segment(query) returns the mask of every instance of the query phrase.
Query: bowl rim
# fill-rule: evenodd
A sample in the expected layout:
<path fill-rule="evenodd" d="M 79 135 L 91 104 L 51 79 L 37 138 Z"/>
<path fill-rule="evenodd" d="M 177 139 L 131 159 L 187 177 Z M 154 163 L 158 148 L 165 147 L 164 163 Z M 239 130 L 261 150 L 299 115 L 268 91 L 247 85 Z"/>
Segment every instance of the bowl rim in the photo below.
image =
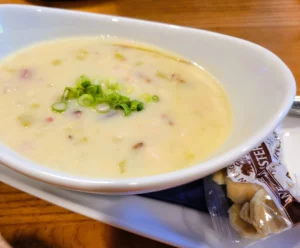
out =
<path fill-rule="evenodd" d="M 100 14 L 81 12 L 82 11 L 65 10 L 54 8 L 35 6 L 29 6 L 17 4 L 3 4 L 0 9 L 26 9 L 34 11 L 44 11 L 54 14 L 56 13 L 70 15 L 75 15 L 89 17 L 97 17 L 99 21 L 107 19 L 118 18 L 119 21 L 132 23 L 136 23 L 159 26 L 167 29 L 173 28 L 195 32 L 224 39 L 228 39 L 246 46 L 250 46 L 257 51 L 266 55 L 280 66 L 287 79 L 285 83 L 286 89 L 286 93 L 278 109 L 274 114 L 273 118 L 266 122 L 266 125 L 256 131 L 254 135 L 233 149 L 215 157 L 186 168 L 171 172 L 157 175 L 134 178 L 127 178 L 123 179 L 115 178 L 90 178 L 72 175 L 47 168 L 30 161 L 21 161 L 11 156 L 0 156 L 0 163 L 17 172 L 35 179 L 57 186 L 74 190 L 107 194 L 132 194 L 150 192 L 178 186 L 201 178 L 223 168 L 236 160 L 240 157 L 248 152 L 269 135 L 283 119 L 287 114 L 293 102 L 296 92 L 296 86 L 295 79 L 292 73 L 285 63 L 275 54 L 263 47 L 249 41 L 234 37 L 205 30 L 193 28 L 131 18 Z M 36 167 L 33 171 L 32 167 Z"/>

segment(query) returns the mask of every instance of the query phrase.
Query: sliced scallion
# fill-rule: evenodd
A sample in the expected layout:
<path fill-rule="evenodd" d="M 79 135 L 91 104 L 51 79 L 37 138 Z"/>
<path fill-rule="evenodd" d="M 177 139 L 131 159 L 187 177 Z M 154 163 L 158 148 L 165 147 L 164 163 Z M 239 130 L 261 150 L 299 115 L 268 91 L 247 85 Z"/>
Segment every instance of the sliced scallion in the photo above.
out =
<path fill-rule="evenodd" d="M 33 117 L 30 115 L 22 115 L 18 117 L 18 120 L 22 126 L 26 127 L 30 127 L 32 125 L 33 121 Z"/>
<path fill-rule="evenodd" d="M 81 88 L 77 88 L 76 91 L 76 98 L 77 98 L 83 95 L 84 93 L 85 95 L 85 91 Z"/>
<path fill-rule="evenodd" d="M 119 164 L 118 162 L 118 167 L 121 174 L 125 173 L 126 169 L 125 166 L 126 168 L 126 160 L 121 161 Z"/>
<path fill-rule="evenodd" d="M 62 96 L 62 100 L 68 100 L 74 98 L 76 98 L 77 94 L 75 89 L 74 91 L 74 89 L 70 87 L 66 87 L 64 91 Z"/>
<path fill-rule="evenodd" d="M 132 100 L 128 97 L 119 93 L 127 90 L 128 88 L 123 84 L 118 83 L 116 79 L 97 80 L 94 84 L 90 79 L 84 75 L 81 75 L 76 81 L 76 87 L 65 87 L 64 91 L 61 98 L 61 101 L 53 104 L 51 107 L 53 111 L 60 113 L 65 111 L 68 106 L 68 101 L 73 99 L 77 99 L 77 103 L 81 106 L 88 107 L 93 107 L 97 112 L 102 113 L 108 112 L 112 109 L 118 109 L 123 110 L 125 116 L 130 115 L 132 111 L 140 111 L 144 109 L 144 103 L 137 100 Z M 152 96 L 148 93 L 142 95 L 146 102 L 156 101 L 159 99 L 158 96 Z"/>
<path fill-rule="evenodd" d="M 131 110 L 127 104 L 125 103 L 118 105 L 122 108 L 123 108 L 125 116 L 127 116 L 131 114 Z"/>
<path fill-rule="evenodd" d="M 170 80 L 166 74 L 160 71 L 157 71 L 156 74 L 157 77 L 164 79 Z"/>
<path fill-rule="evenodd" d="M 121 61 L 125 61 L 126 59 L 123 55 L 119 53 L 115 53 L 115 58 Z"/>
<path fill-rule="evenodd" d="M 84 75 L 80 76 L 76 81 L 76 86 L 78 87 L 82 87 L 84 88 L 90 85 L 91 84 L 91 80 L 87 77 Z"/>
<path fill-rule="evenodd" d="M 76 55 L 76 59 L 78 60 L 82 60 L 86 59 L 87 55 L 88 57 L 89 52 L 85 50 L 79 50 Z"/>
<path fill-rule="evenodd" d="M 102 94 L 102 90 L 100 85 L 91 85 L 87 87 L 85 91 L 88 95 L 89 94 L 93 96 L 100 95 L 100 91 Z"/>
<path fill-rule="evenodd" d="M 77 100 L 78 104 L 82 106 L 87 107 L 92 106 L 94 102 L 94 97 L 92 95 L 88 94 L 84 94 L 80 96 Z"/>
<path fill-rule="evenodd" d="M 136 100 L 133 100 L 131 103 L 130 107 L 132 111 L 137 111 L 138 106 L 140 102 Z"/>
<path fill-rule="evenodd" d="M 151 101 L 151 95 L 147 93 L 145 93 L 143 94 L 139 97 L 145 101 L 145 102 L 150 103 Z"/>
<path fill-rule="evenodd" d="M 152 101 L 157 102 L 159 102 L 160 99 L 159 98 L 157 95 L 153 95 L 152 97 Z"/>
<path fill-rule="evenodd" d="M 68 103 L 65 101 L 60 101 L 62 102 L 57 102 L 52 105 L 51 107 L 53 111 L 60 113 L 64 112 L 67 108 L 68 107 Z"/>
<path fill-rule="evenodd" d="M 139 103 L 137 106 L 137 111 L 142 111 L 144 108 L 144 103 L 140 102 Z"/>
<path fill-rule="evenodd" d="M 108 87 L 110 89 L 113 91 L 120 91 L 120 84 L 116 83 L 112 83 L 114 84 L 109 84 Z"/>

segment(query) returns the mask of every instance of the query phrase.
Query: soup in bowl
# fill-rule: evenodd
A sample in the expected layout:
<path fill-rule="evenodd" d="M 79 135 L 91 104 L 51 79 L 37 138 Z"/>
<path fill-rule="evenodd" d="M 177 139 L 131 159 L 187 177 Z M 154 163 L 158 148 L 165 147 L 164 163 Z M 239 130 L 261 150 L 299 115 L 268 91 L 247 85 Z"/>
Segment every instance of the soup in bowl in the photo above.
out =
<path fill-rule="evenodd" d="M 42 165 L 71 174 L 95 178 L 99 177 L 118 178 L 139 177 L 156 175 L 181 169 L 203 161 L 216 151 L 225 141 L 231 130 L 232 114 L 228 97 L 223 88 L 211 75 L 197 65 L 178 57 L 140 44 L 135 44 L 122 40 L 110 40 L 94 37 L 79 37 L 38 44 L 11 55 L 0 63 L 1 93 L 2 116 L 7 116 L 0 123 L 0 139 L 15 151 Z"/>
<path fill-rule="evenodd" d="M 295 81 L 290 71 L 278 57 L 260 46 L 235 38 L 205 31 L 116 17 L 79 13 L 70 11 L 18 6 L 0 7 L 0 13 L 6 22 L 2 24 L 0 55 L 1 59 L 0 66 L 1 112 L 3 117 L 0 124 L 0 161 L 10 168 L 33 178 L 59 186 L 77 190 L 102 193 L 121 194 L 148 192 L 172 187 L 195 180 L 227 166 L 258 144 L 275 128 L 287 113 L 295 95 Z M 31 22 L 39 17 L 41 22 Z"/>

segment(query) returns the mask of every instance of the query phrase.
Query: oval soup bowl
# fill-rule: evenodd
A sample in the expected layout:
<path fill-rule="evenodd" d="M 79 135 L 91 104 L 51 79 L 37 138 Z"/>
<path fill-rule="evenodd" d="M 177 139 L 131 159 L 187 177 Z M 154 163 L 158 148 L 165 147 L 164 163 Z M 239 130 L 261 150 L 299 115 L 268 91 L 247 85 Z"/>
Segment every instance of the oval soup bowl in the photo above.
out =
<path fill-rule="evenodd" d="M 246 153 L 260 143 L 278 125 L 288 112 L 295 95 L 295 81 L 291 72 L 285 64 L 274 54 L 262 47 L 247 41 L 232 37 L 202 30 L 125 18 L 40 7 L 31 7 L 19 5 L 0 5 L 0 58 L 4 57 L 10 53 L 37 42 L 64 37 L 105 35 L 125 38 L 154 45 L 160 48 L 172 51 L 198 63 L 219 80 L 228 94 L 232 104 L 234 121 L 232 133 L 223 146 L 208 159 L 191 167 L 160 175 L 136 178 L 121 179 L 97 178 L 86 178 L 67 174 L 47 168 L 21 156 L 1 143 L 0 148 L 0 161 L 8 167 L 30 177 L 58 186 L 75 190 L 107 194 L 129 194 L 149 192 L 165 189 L 187 183 L 205 176 L 225 167 Z"/>

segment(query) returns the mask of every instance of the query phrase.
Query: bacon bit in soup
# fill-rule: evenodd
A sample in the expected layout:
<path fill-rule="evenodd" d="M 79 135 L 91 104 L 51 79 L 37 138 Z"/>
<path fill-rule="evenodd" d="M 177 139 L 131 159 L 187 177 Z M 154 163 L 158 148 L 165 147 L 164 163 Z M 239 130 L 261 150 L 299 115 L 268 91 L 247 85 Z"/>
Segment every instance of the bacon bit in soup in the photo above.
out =
<path fill-rule="evenodd" d="M 20 73 L 20 78 L 23 79 L 30 79 L 32 76 L 32 71 L 26 68 L 24 69 L 22 69 Z"/>
<path fill-rule="evenodd" d="M 166 114 L 162 114 L 161 117 L 168 122 L 169 125 L 172 126 L 174 125 L 174 123 Z"/>
<path fill-rule="evenodd" d="M 55 66 L 57 66 L 61 64 L 63 62 L 59 59 L 56 59 L 52 61 L 52 65 Z"/>
<path fill-rule="evenodd" d="M 126 160 L 121 161 L 119 164 L 118 162 L 118 167 L 121 174 L 125 173 L 126 169 Z"/>
<path fill-rule="evenodd" d="M 147 83 L 151 83 L 152 80 L 148 77 L 141 73 L 138 73 L 137 76 L 142 79 Z"/>
<path fill-rule="evenodd" d="M 179 83 L 185 83 L 185 80 L 183 80 L 181 75 L 177 73 L 173 73 L 171 76 L 172 79 Z"/>
<path fill-rule="evenodd" d="M 140 142 L 136 144 L 133 146 L 133 150 L 134 148 L 135 150 L 143 147 L 144 145 L 144 143 L 142 142 Z"/>
<path fill-rule="evenodd" d="M 115 53 L 114 57 L 116 57 L 114 58 L 120 61 L 125 61 L 126 59 L 123 55 L 119 53 Z"/>
<path fill-rule="evenodd" d="M 78 110 L 77 110 L 72 113 L 72 114 L 78 118 L 80 118 L 82 115 L 82 111 Z"/>
<path fill-rule="evenodd" d="M 48 123 L 50 123 L 54 121 L 54 118 L 52 117 L 48 117 L 44 120 Z"/>

